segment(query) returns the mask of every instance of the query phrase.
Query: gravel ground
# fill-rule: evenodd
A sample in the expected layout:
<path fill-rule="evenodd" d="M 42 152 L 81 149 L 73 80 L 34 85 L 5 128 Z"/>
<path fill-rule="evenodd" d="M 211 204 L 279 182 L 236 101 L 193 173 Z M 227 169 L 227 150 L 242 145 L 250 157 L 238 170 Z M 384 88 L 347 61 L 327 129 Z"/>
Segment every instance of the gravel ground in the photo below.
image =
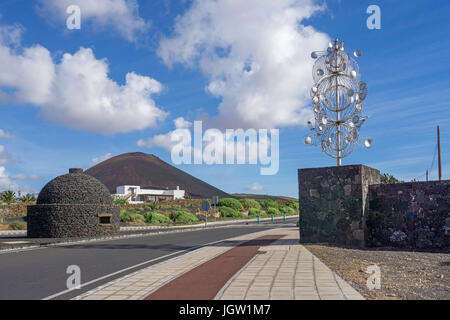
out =
<path fill-rule="evenodd" d="M 413 300 L 450 300 L 450 250 L 435 252 L 402 251 L 397 249 L 389 248 L 365 249 L 353 249 L 324 245 L 304 245 L 312 253 L 344 279 L 368 299 L 390 299 Z M 381 289 L 369 291 L 366 284 L 367 278 L 371 275 L 365 271 L 369 265 L 376 265 L 380 267 L 381 273 Z"/>

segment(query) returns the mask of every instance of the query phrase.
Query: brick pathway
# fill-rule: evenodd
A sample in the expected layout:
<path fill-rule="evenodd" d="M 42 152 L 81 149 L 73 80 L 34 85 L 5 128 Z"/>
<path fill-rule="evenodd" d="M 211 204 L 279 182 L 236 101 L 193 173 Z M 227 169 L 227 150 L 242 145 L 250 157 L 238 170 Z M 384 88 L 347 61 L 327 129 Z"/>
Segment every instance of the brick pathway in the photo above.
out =
<path fill-rule="evenodd" d="M 360 294 L 302 246 L 298 244 L 298 230 L 295 230 L 282 239 L 275 242 L 270 246 L 260 249 L 265 254 L 259 254 L 225 285 L 221 292 L 217 295 L 216 299 L 229 300 L 302 300 L 360 300 L 364 299 Z"/>
<path fill-rule="evenodd" d="M 165 286 L 173 280 L 235 247 L 249 240 L 268 235 L 284 235 L 284 237 L 270 244 L 259 249 L 259 253 L 231 278 L 217 294 L 215 299 L 228 299 L 241 300 L 268 299 L 281 300 L 294 299 L 298 300 L 327 299 L 337 300 L 342 299 L 360 300 L 364 298 L 352 287 L 333 272 L 301 245 L 298 244 L 298 228 L 279 228 L 255 233 L 238 237 L 216 244 L 198 249 L 194 251 L 149 267 L 132 274 L 124 278 L 105 285 L 76 298 L 76 299 L 99 300 L 138 300 L 143 299 Z"/>

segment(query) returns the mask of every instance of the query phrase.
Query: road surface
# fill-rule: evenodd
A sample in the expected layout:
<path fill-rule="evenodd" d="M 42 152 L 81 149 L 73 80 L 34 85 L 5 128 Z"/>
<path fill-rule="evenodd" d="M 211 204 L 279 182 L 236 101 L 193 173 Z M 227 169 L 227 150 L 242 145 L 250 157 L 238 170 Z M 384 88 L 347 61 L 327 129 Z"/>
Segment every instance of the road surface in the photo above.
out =
<path fill-rule="evenodd" d="M 108 282 L 149 266 L 177 256 L 206 244 L 270 228 L 291 225 L 297 221 L 297 217 L 289 217 L 287 222 L 269 223 L 264 223 L 260 225 L 238 226 L 165 234 L 161 234 L 144 237 L 87 243 L 0 254 L 0 300 L 19 299 L 70 299 Z M 70 265 L 80 266 L 82 289 L 72 290 L 67 290 L 66 282 L 70 274 L 65 273 Z"/>

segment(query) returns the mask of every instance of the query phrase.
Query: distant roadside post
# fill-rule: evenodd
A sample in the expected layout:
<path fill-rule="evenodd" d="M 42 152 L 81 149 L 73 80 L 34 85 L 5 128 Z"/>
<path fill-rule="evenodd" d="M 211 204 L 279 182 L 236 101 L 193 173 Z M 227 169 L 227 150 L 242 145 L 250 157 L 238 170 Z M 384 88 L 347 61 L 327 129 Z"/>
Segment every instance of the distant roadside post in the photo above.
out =
<path fill-rule="evenodd" d="M 214 212 L 215 222 L 216 220 L 216 208 L 218 204 L 219 198 L 219 196 L 213 196 L 212 199 L 212 203 L 214 207 Z"/>
<path fill-rule="evenodd" d="M 210 203 L 207 201 L 203 201 L 202 206 L 202 208 L 205 212 L 205 228 L 207 224 L 207 214 L 210 208 Z"/>

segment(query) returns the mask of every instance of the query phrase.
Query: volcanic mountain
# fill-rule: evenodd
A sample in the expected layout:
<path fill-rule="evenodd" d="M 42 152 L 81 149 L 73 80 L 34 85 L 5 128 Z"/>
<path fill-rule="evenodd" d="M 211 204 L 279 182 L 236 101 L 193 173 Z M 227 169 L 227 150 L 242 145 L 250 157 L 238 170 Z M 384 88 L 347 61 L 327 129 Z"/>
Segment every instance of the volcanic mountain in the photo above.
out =
<path fill-rule="evenodd" d="M 119 155 L 102 162 L 88 169 L 85 173 L 96 178 L 106 185 L 111 193 L 116 193 L 116 187 L 123 185 L 135 185 L 143 188 L 156 189 L 174 189 L 178 186 L 193 198 L 210 198 L 213 196 L 226 197 L 230 197 L 230 195 L 201 180 L 196 178 L 181 170 L 174 167 L 153 155 L 137 152 Z"/>

